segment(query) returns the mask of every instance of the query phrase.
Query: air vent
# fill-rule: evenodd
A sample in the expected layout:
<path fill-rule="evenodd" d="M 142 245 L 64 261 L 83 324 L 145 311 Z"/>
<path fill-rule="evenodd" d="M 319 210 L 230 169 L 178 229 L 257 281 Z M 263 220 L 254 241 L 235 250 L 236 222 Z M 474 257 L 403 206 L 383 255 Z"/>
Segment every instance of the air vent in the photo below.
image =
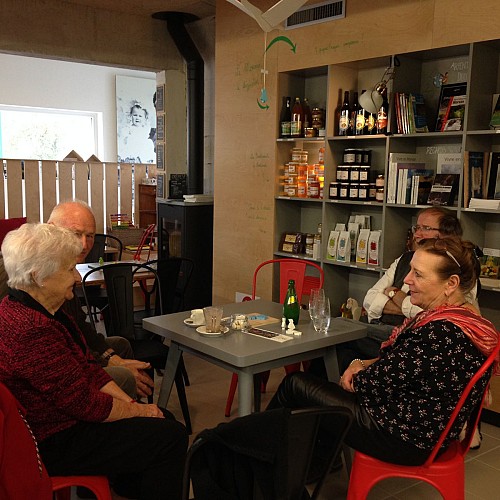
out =
<path fill-rule="evenodd" d="M 300 9 L 288 18 L 286 22 L 286 29 L 290 29 L 333 20 L 336 19 L 345 18 L 345 0 L 339 0 L 337 1 L 329 1 L 314 5 L 309 5 Z"/>

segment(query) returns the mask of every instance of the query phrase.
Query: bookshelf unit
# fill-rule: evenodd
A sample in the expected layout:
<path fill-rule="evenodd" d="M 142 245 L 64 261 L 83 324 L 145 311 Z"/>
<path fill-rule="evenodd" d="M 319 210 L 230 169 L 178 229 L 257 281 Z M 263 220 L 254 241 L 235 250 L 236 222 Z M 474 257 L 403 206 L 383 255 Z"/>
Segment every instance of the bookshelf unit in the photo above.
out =
<path fill-rule="evenodd" d="M 395 56 L 356 61 L 278 74 L 278 96 L 306 96 L 314 106 L 325 102 L 326 116 L 325 161 L 325 178 L 323 199 L 317 200 L 281 196 L 279 190 L 279 172 L 277 176 L 275 204 L 275 255 L 292 256 L 277 251 L 282 233 L 286 231 L 316 232 L 318 223 L 322 222 L 322 246 L 319 262 L 325 272 L 325 288 L 332 304 L 332 315 L 338 315 L 341 305 L 349 296 L 361 303 L 368 288 L 374 284 L 385 270 L 404 250 L 409 228 L 415 223 L 417 211 L 429 205 L 388 204 L 384 195 L 384 202 L 362 202 L 328 199 L 329 182 L 336 180 L 336 169 L 342 162 L 343 151 L 347 148 L 371 149 L 372 153 L 370 182 L 374 182 L 376 175 L 383 174 L 387 185 L 388 161 L 390 153 L 417 153 L 425 157 L 426 168 L 436 171 L 437 154 L 442 153 L 463 153 L 467 151 L 500 151 L 500 133 L 489 129 L 493 93 L 500 93 L 500 41 L 495 40 L 396 55 L 399 62 L 394 79 L 389 82 L 390 101 L 388 135 L 353 136 L 339 137 L 336 125 L 336 111 L 345 90 L 361 92 L 372 87 L 380 78 Z M 370 214 L 372 229 L 382 229 L 379 267 L 328 260 L 326 254 L 328 235 L 338 221 L 347 223 L 349 215 Z M 472 240 L 481 247 L 500 248 L 500 211 L 474 210 L 463 206 L 463 175 L 461 175 L 456 206 L 450 208 L 456 212 L 464 228 L 464 238 Z M 467 81 L 467 100 L 462 131 L 434 132 L 440 91 L 439 82 L 444 76 L 449 84 Z M 393 92 L 420 93 L 424 95 L 429 133 L 397 134 Z M 287 155 L 294 144 L 310 151 L 319 147 L 318 140 L 304 139 L 278 140 L 276 150 L 277 173 L 287 159 Z M 500 312 L 494 303 L 499 299 L 498 291 L 484 286 L 480 301 L 483 314 L 500 327 Z"/>

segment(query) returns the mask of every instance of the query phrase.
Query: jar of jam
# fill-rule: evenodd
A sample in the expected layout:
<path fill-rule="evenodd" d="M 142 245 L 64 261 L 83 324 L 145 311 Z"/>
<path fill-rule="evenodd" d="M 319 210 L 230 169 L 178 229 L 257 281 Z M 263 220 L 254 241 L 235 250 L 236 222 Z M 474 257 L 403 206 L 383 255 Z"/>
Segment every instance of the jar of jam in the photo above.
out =
<path fill-rule="evenodd" d="M 385 184 L 384 174 L 379 174 L 376 179 L 375 183 L 377 188 L 384 188 Z"/>
<path fill-rule="evenodd" d="M 331 181 L 329 187 L 329 199 L 338 199 L 339 197 L 339 182 L 333 181 Z"/>
<path fill-rule="evenodd" d="M 372 150 L 368 149 L 363 149 L 362 152 L 362 158 L 361 162 L 362 164 L 370 166 L 371 164 L 371 162 Z"/>
<path fill-rule="evenodd" d="M 310 198 L 319 198 L 320 196 L 320 182 L 317 180 L 308 180 L 307 185 L 307 197 Z"/>
<path fill-rule="evenodd" d="M 344 164 L 355 164 L 356 162 L 356 150 L 351 148 L 344 150 L 343 159 Z"/>
<path fill-rule="evenodd" d="M 349 167 L 346 165 L 339 165 L 337 168 L 336 176 L 336 180 L 340 182 L 347 181 L 348 181 L 349 177 Z"/>
<path fill-rule="evenodd" d="M 347 200 L 348 199 L 349 191 L 349 183 L 347 182 L 341 182 L 339 188 L 339 199 L 343 200 Z"/>
<path fill-rule="evenodd" d="M 360 180 L 360 167 L 356 165 L 354 165 L 350 167 L 349 172 L 349 181 L 352 182 L 359 182 Z"/>
<path fill-rule="evenodd" d="M 369 190 L 369 185 L 370 184 L 361 182 L 359 185 L 358 196 L 358 200 L 361 201 L 366 201 L 368 200 Z"/>
<path fill-rule="evenodd" d="M 359 168 L 359 181 L 362 182 L 369 182 L 369 180 L 370 166 L 366 165 L 361 165 Z"/>
<path fill-rule="evenodd" d="M 369 184 L 369 188 L 368 199 L 370 201 L 374 201 L 376 198 L 376 194 L 377 188 L 375 183 L 374 182 Z"/>
<path fill-rule="evenodd" d="M 379 202 L 383 202 L 384 198 L 384 188 L 382 187 L 377 187 L 375 201 Z"/>
<path fill-rule="evenodd" d="M 353 183 L 352 182 L 349 186 L 349 200 L 352 201 L 358 201 L 359 183 L 357 182 Z"/>

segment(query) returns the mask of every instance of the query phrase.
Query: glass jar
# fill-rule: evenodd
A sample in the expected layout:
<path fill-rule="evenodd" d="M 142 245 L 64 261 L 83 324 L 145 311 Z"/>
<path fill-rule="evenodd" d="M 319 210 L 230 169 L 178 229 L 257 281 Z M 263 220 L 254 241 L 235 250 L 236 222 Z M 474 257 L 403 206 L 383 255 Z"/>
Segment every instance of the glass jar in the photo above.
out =
<path fill-rule="evenodd" d="M 363 165 L 359 167 L 359 181 L 362 182 L 368 182 L 369 180 L 370 166 L 366 165 Z"/>
<path fill-rule="evenodd" d="M 336 176 L 336 180 L 340 182 L 347 181 L 348 181 L 349 177 L 349 167 L 346 165 L 339 165 L 337 168 Z"/>
<path fill-rule="evenodd" d="M 382 187 L 377 187 L 376 190 L 376 194 L 375 201 L 379 202 L 383 202 L 384 198 L 384 188 Z"/>
<path fill-rule="evenodd" d="M 349 185 L 349 200 L 352 201 L 358 201 L 359 182 L 354 182 Z"/>
<path fill-rule="evenodd" d="M 348 199 L 349 189 L 349 183 L 347 182 L 341 182 L 339 188 L 339 199 L 343 200 L 347 200 Z"/>
<path fill-rule="evenodd" d="M 331 181 L 329 187 L 329 199 L 338 199 L 339 197 L 339 182 L 335 181 Z"/>
<path fill-rule="evenodd" d="M 367 183 L 360 183 L 359 185 L 358 196 L 358 200 L 361 201 L 366 201 L 368 200 L 369 190 L 369 184 Z"/>
<path fill-rule="evenodd" d="M 354 164 L 356 161 L 356 150 L 351 148 L 344 150 L 343 159 L 344 164 Z"/>
<path fill-rule="evenodd" d="M 375 183 L 377 188 L 384 188 L 385 184 L 384 174 L 379 174 L 376 179 Z"/>
<path fill-rule="evenodd" d="M 359 182 L 360 180 L 360 167 L 356 165 L 354 165 L 350 167 L 349 172 L 349 181 L 352 182 Z"/>
<path fill-rule="evenodd" d="M 368 199 L 370 201 L 374 201 L 376 198 L 376 194 L 377 188 L 375 182 L 369 184 L 369 188 Z"/>

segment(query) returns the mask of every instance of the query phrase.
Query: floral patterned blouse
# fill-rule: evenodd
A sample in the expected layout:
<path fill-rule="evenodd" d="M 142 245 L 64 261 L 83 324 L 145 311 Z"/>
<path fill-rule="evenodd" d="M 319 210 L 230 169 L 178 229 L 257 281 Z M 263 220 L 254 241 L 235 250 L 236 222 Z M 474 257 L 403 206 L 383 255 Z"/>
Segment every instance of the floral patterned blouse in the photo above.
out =
<path fill-rule="evenodd" d="M 433 321 L 414 329 L 410 327 L 401 333 L 393 344 L 381 350 L 379 360 L 357 374 L 355 381 L 355 389 L 360 403 L 380 426 L 391 434 L 422 449 L 432 449 L 446 425 L 466 384 L 486 359 L 465 335 L 459 327 L 448 321 Z M 481 381 L 473 389 L 444 445 L 458 436 L 471 411 L 480 400 L 488 381 L 490 372 L 487 372 Z"/>

